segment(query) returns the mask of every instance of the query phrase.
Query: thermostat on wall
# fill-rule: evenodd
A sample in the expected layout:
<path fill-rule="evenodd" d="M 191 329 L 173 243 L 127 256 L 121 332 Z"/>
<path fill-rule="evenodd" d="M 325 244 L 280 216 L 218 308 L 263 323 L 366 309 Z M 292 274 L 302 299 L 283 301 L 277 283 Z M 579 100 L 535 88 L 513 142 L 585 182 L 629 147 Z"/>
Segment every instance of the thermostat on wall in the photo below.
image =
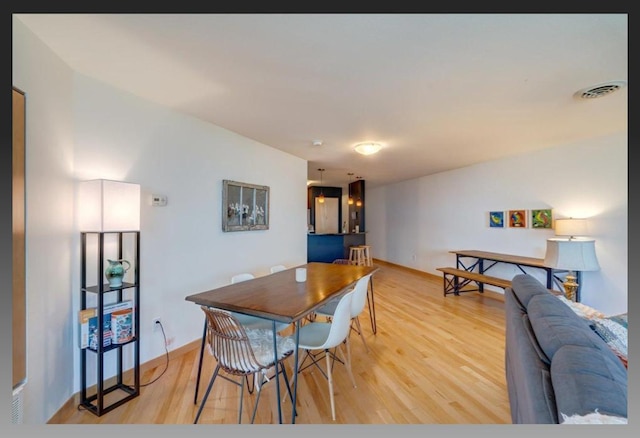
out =
<path fill-rule="evenodd" d="M 155 206 L 166 206 L 167 204 L 167 197 L 164 195 L 159 195 L 153 194 L 152 197 L 152 205 Z"/>

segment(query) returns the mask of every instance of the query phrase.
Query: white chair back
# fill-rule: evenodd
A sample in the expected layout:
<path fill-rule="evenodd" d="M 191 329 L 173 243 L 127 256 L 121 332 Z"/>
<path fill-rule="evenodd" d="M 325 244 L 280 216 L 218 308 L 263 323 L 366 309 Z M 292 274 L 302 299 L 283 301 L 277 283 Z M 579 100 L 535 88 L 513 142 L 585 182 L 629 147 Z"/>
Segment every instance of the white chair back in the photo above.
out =
<path fill-rule="evenodd" d="M 272 266 L 270 269 L 271 274 L 285 270 L 286 270 L 286 267 L 283 265 L 274 265 L 276 266 Z"/>
<path fill-rule="evenodd" d="M 352 298 L 351 311 L 351 318 L 357 317 L 363 311 L 366 301 L 369 283 L 371 274 L 369 274 L 361 278 L 356 284 L 354 288 L 354 293 Z"/>
<path fill-rule="evenodd" d="M 231 284 L 233 284 L 252 279 L 256 278 L 253 274 L 249 273 L 243 273 L 232 276 L 231 280 Z"/>
<path fill-rule="evenodd" d="M 354 293 L 353 290 L 344 295 L 340 300 L 337 306 L 330 324 L 331 324 L 328 336 L 323 345 L 319 346 L 318 349 L 328 349 L 340 345 L 346 338 L 349 334 L 351 321 L 351 304 Z"/>

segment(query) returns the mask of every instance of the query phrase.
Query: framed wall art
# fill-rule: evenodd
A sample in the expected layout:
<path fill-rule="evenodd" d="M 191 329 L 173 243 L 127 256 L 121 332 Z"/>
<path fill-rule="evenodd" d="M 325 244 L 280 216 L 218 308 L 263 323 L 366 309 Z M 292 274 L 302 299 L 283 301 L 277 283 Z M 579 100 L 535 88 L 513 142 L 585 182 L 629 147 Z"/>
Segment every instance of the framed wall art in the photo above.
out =
<path fill-rule="evenodd" d="M 552 229 L 552 209 L 536 209 L 531 211 L 531 217 L 530 215 L 531 223 L 531 228 L 542 229 Z"/>
<path fill-rule="evenodd" d="M 268 186 L 257 185 L 228 180 L 223 180 L 222 228 L 224 232 L 237 231 L 242 231 L 265 230 L 269 229 L 269 210 L 270 190 Z"/>
<path fill-rule="evenodd" d="M 490 211 L 489 214 L 489 227 L 492 228 L 504 228 L 504 212 L 502 211 Z"/>
<path fill-rule="evenodd" d="M 509 210 L 508 217 L 509 228 L 527 228 L 527 219 L 526 210 Z"/>

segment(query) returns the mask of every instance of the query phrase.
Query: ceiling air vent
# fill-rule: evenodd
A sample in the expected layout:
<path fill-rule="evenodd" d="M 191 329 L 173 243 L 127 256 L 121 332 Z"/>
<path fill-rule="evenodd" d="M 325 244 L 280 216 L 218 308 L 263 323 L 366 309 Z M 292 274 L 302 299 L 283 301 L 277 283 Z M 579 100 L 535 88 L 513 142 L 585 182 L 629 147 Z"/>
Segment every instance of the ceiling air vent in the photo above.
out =
<path fill-rule="evenodd" d="M 611 82 L 605 83 L 583 89 L 575 93 L 576 97 L 584 99 L 591 99 L 601 97 L 612 93 L 626 86 L 626 81 L 613 81 Z"/>

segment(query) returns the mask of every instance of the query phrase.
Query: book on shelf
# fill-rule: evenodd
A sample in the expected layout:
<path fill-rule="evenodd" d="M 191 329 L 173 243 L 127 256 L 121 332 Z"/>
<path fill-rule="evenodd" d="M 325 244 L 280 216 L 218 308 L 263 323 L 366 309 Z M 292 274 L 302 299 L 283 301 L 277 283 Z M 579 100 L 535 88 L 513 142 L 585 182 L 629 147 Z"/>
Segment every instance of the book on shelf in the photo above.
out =
<path fill-rule="evenodd" d="M 111 343 L 116 344 L 125 343 L 133 339 L 133 308 L 128 308 L 126 309 L 116 310 L 111 313 L 111 337 L 112 335 Z"/>
<path fill-rule="evenodd" d="M 114 343 L 123 343 L 133 338 L 133 300 L 127 300 L 121 302 L 105 305 L 103 308 L 103 318 L 102 337 L 103 347 L 107 347 Z M 98 316 L 95 314 L 88 319 L 88 349 L 97 350 L 98 346 L 98 336 L 100 332 L 98 328 Z M 114 327 L 113 322 L 114 312 L 116 319 L 120 321 L 121 328 L 116 328 L 120 340 L 114 342 L 114 336 L 113 331 Z M 126 334 L 126 320 L 130 321 L 129 328 L 129 335 Z M 126 340 L 122 340 L 128 336 L 131 336 Z"/>
<path fill-rule="evenodd" d="M 89 318 L 96 316 L 96 308 L 89 308 L 87 309 L 83 309 L 79 311 L 79 322 L 80 326 L 79 335 L 79 345 L 81 349 L 87 348 L 89 341 Z"/>

